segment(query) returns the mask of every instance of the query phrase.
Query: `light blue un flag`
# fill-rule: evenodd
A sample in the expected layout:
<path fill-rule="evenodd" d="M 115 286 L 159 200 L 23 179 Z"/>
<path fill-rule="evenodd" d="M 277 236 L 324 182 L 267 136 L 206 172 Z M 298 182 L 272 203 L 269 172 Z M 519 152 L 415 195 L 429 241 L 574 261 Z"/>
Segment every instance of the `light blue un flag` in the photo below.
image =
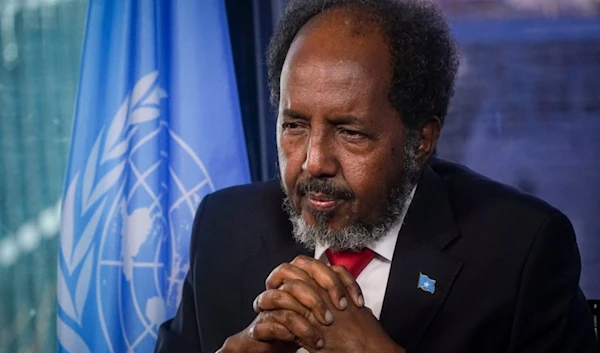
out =
<path fill-rule="evenodd" d="M 90 0 L 81 74 L 62 212 L 58 275 L 58 329 L 59 351 L 75 353 L 100 352 L 153 352 L 159 324 L 174 314 L 181 296 L 182 283 L 189 267 L 188 248 L 194 213 L 203 196 L 217 189 L 250 181 L 224 4 L 222 0 L 181 1 L 159 0 L 104 1 Z"/>

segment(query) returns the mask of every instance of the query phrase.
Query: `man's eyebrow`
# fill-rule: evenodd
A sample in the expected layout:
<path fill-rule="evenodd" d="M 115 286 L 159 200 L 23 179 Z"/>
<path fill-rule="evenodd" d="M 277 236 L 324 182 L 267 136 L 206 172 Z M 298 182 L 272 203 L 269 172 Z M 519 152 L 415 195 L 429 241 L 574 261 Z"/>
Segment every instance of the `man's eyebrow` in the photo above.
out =
<path fill-rule="evenodd" d="M 364 124 L 364 119 L 353 115 L 341 115 L 337 116 L 332 116 L 327 118 L 327 121 L 332 124 L 339 125 L 348 124 L 346 125 L 357 124 Z M 289 118 L 302 120 L 306 120 L 308 121 L 312 119 L 307 115 L 291 109 L 284 109 L 282 113 L 285 116 Z"/>
<path fill-rule="evenodd" d="M 310 118 L 306 115 L 299 112 L 295 111 L 291 109 L 284 109 L 283 111 L 283 115 L 286 116 L 290 118 L 304 120 L 310 120 Z"/>
<path fill-rule="evenodd" d="M 364 123 L 364 119 L 362 119 L 359 117 L 351 115 L 342 115 L 340 116 L 333 116 L 328 119 L 331 123 L 338 124 L 362 124 Z"/>

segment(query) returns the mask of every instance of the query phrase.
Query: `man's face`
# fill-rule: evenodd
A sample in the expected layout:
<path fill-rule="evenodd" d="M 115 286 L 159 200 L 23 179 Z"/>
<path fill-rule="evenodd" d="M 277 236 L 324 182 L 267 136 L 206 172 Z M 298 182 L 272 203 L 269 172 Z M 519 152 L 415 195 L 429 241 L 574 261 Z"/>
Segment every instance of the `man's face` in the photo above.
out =
<path fill-rule="evenodd" d="M 377 225 L 386 213 L 392 192 L 400 187 L 405 162 L 406 130 L 399 115 L 388 100 L 388 89 L 391 76 L 389 53 L 383 36 L 373 29 L 357 33 L 354 24 L 348 22 L 343 13 L 339 15 L 333 10 L 324 21 L 317 17 L 307 24 L 297 35 L 288 52 L 282 72 L 277 134 L 281 177 L 292 210 L 309 226 L 324 226 L 333 231 L 339 231 L 356 224 Z"/>

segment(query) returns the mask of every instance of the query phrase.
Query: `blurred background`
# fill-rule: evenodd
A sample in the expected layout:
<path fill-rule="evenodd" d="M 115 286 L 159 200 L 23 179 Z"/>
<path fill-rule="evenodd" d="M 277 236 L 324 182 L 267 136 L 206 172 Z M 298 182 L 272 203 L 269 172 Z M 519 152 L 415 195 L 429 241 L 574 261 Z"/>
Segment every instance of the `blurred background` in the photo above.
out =
<path fill-rule="evenodd" d="M 439 156 L 465 164 L 477 171 L 541 197 L 566 213 L 574 224 L 582 256 L 583 268 L 581 286 L 589 299 L 600 299 L 600 189 L 597 182 L 600 178 L 600 0 L 437 0 L 448 16 L 461 49 L 462 60 L 457 89 L 438 149 Z M 56 262 L 60 199 L 63 189 L 87 8 L 87 0 L 0 0 L 0 352 L 56 352 Z M 255 181 L 272 178 L 276 173 L 275 123 L 268 99 L 264 53 L 274 24 L 285 9 L 287 0 L 225 0 L 252 177 Z"/>

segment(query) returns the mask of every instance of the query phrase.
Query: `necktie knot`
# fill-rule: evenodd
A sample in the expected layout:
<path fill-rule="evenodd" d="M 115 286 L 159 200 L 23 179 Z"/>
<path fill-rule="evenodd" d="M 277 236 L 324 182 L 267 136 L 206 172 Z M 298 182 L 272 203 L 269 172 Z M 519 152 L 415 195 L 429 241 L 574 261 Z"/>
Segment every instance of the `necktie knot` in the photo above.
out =
<path fill-rule="evenodd" d="M 340 252 L 334 252 L 330 250 L 326 250 L 326 255 L 331 265 L 343 265 L 356 279 L 362 271 L 374 258 L 376 254 L 375 252 L 368 248 L 364 248 L 357 252 L 344 251 Z"/>

